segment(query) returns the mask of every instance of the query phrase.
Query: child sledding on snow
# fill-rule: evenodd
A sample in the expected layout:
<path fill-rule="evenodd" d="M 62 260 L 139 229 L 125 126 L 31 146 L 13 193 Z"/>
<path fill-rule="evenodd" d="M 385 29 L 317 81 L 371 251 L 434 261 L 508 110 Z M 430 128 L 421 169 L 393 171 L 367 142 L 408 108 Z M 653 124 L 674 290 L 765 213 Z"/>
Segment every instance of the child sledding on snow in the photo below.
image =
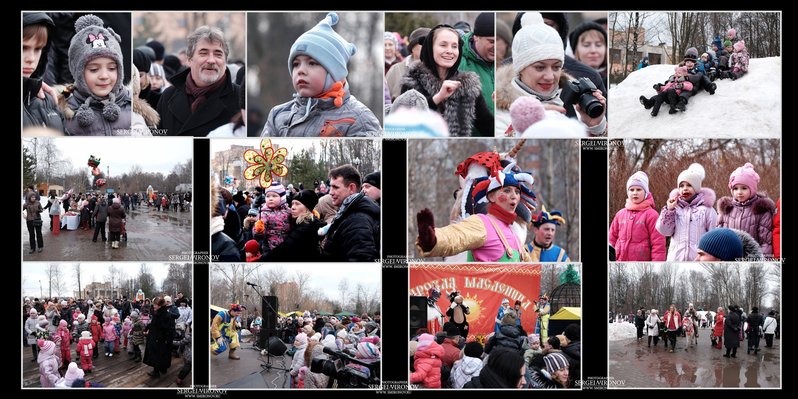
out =
<path fill-rule="evenodd" d="M 746 49 L 744 41 L 741 40 L 733 44 L 733 48 L 734 52 L 729 56 L 729 70 L 727 71 L 721 72 L 719 76 L 721 79 L 728 78 L 735 80 L 741 77 L 747 73 L 749 64 L 749 56 Z"/>
<path fill-rule="evenodd" d="M 667 102 L 670 107 L 669 113 L 672 114 L 680 110 L 684 111 L 686 107 L 686 100 L 682 103 L 679 96 L 683 91 L 692 91 L 693 85 L 687 78 L 687 67 L 683 66 L 676 66 L 674 74 L 669 77 L 665 83 L 657 83 L 652 87 L 659 93 L 650 98 L 640 95 L 640 101 L 646 109 L 651 109 L 651 115 L 656 117 L 663 102 Z"/>

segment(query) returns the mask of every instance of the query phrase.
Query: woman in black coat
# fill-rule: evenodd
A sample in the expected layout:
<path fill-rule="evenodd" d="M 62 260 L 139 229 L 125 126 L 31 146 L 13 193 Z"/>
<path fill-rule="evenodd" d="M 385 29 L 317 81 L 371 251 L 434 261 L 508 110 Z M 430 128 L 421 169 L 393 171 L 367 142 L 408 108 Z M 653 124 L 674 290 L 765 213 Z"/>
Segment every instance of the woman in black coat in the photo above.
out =
<path fill-rule="evenodd" d="M 291 229 L 289 234 L 282 243 L 260 258 L 260 262 L 269 261 L 301 261 L 308 262 L 319 261 L 321 257 L 320 244 L 322 237 L 318 233 L 319 229 L 325 226 L 324 221 L 319 219 L 317 214 L 312 213 L 318 202 L 318 197 L 313 190 L 304 190 L 294 196 L 291 206 Z"/>
<path fill-rule="evenodd" d="M 171 346 L 175 332 L 175 323 L 173 318 L 169 314 L 162 297 L 157 297 L 153 302 L 153 316 L 147 328 L 147 334 L 146 349 L 143 363 L 153 367 L 153 371 L 146 374 L 156 378 L 160 377 L 161 373 L 166 373 L 172 362 L 172 355 Z"/>
<path fill-rule="evenodd" d="M 724 338 L 726 350 L 726 354 L 722 355 L 725 357 L 736 357 L 737 348 L 739 347 L 740 339 L 741 317 L 738 311 L 738 307 L 735 305 L 730 305 L 730 311 L 725 320 L 724 329 Z"/>

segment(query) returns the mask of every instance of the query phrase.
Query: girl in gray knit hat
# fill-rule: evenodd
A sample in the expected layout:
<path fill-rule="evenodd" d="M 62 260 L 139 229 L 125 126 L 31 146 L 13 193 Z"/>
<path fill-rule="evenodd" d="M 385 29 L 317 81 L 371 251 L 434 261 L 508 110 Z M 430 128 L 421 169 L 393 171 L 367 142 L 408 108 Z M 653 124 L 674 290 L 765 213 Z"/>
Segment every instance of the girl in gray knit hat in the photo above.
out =
<path fill-rule="evenodd" d="M 73 135 L 130 135 L 131 121 L 131 102 L 128 90 L 123 84 L 124 73 L 123 68 L 123 57 L 120 45 L 120 36 L 110 27 L 104 27 L 103 21 L 97 16 L 91 14 L 80 17 L 75 24 L 76 35 L 71 39 L 68 55 L 70 71 L 75 79 L 74 90 L 68 100 L 66 113 L 66 130 Z"/>

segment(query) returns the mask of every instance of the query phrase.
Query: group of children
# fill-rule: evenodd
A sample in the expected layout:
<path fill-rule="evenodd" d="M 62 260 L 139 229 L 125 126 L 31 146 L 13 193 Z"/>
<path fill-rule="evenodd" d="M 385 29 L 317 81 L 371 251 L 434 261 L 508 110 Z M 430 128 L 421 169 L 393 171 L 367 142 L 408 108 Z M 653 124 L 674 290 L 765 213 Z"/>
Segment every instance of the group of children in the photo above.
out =
<path fill-rule="evenodd" d="M 671 191 L 665 205 L 659 214 L 649 187 L 649 179 L 646 173 L 638 171 L 627 180 L 626 186 L 627 198 L 625 207 L 616 213 L 610 228 L 609 242 L 616 261 L 734 261 L 743 258 L 774 257 L 773 237 L 775 208 L 773 201 L 756 190 L 760 179 L 750 162 L 736 169 L 730 174 L 728 186 L 731 196 L 726 196 L 717 201 L 717 211 L 715 191 L 701 185 L 705 177 L 704 167 L 695 163 L 679 174 L 676 188 Z M 670 245 L 666 252 L 665 237 L 670 237 Z"/>
<path fill-rule="evenodd" d="M 35 309 L 30 309 L 30 320 L 36 320 L 36 327 L 33 331 L 26 322 L 26 333 L 35 338 L 39 350 L 36 359 L 39 364 L 41 387 L 71 387 L 74 380 L 83 379 L 84 373 L 91 373 L 93 369 L 93 359 L 99 358 L 100 340 L 102 340 L 105 357 L 112 357 L 120 352 L 120 346 L 125 347 L 135 363 L 141 361 L 145 343 L 145 332 L 146 324 L 137 311 L 132 312 L 121 324 L 116 309 L 111 310 L 112 316 L 100 324 L 96 315 L 91 316 L 90 322 L 86 321 L 86 316 L 78 310 L 75 314 L 72 331 L 69 330 L 67 321 L 62 319 L 54 332 L 48 332 L 48 321 L 44 315 L 38 316 Z M 76 343 L 75 349 L 76 361 L 72 362 L 71 349 L 72 342 Z M 63 369 L 67 370 L 63 379 L 58 371 Z M 80 364 L 79 369 L 76 362 L 79 358 Z"/>
<path fill-rule="evenodd" d="M 720 37 L 716 37 L 712 43 L 713 50 L 708 50 L 699 56 L 696 47 L 691 47 L 686 50 L 683 61 L 675 67 L 674 73 L 663 83 L 656 83 L 653 87 L 657 94 L 649 98 L 641 95 L 639 99 L 646 110 L 651 109 L 651 116 L 657 116 L 663 103 L 669 104 L 669 114 L 686 111 L 687 100 L 702 88 L 713 96 L 717 87 L 713 80 L 727 78 L 735 80 L 746 74 L 748 70 L 749 58 L 744 41 L 739 39 L 736 34 L 736 30 L 731 28 L 722 44 Z"/>

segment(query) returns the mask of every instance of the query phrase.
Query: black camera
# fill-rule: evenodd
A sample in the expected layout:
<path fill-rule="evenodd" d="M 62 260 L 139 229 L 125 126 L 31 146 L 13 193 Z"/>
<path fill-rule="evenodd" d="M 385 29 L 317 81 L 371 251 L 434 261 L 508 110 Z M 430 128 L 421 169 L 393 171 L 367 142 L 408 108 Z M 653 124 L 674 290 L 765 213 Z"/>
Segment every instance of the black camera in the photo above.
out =
<path fill-rule="evenodd" d="M 321 373 L 329 377 L 327 388 L 373 388 L 380 385 L 379 375 L 379 362 L 369 363 L 354 358 L 342 352 L 332 350 L 328 348 L 324 348 L 324 353 L 329 355 L 332 359 L 313 359 L 311 364 L 310 371 L 314 373 Z M 345 364 L 349 362 L 367 367 L 370 372 L 366 373 L 358 368 Z"/>
<path fill-rule="evenodd" d="M 582 110 L 593 119 L 599 116 L 604 112 L 604 107 L 598 99 L 592 94 L 597 88 L 590 79 L 584 77 L 571 81 L 567 81 L 562 91 L 561 98 L 565 104 L 579 104 Z"/>

